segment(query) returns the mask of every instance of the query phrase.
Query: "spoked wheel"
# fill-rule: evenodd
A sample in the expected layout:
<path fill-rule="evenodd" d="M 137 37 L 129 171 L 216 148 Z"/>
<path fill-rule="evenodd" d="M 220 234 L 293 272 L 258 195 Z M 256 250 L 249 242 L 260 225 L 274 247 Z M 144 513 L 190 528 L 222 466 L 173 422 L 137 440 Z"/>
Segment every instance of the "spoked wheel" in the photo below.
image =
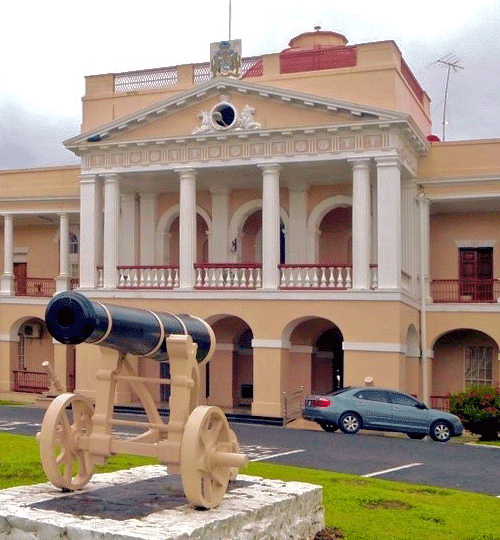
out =
<path fill-rule="evenodd" d="M 94 464 L 88 451 L 81 449 L 80 443 L 82 438 L 89 437 L 92 430 L 92 417 L 94 410 L 92 405 L 85 397 L 74 394 L 66 393 L 55 398 L 48 408 L 44 417 L 41 430 L 37 437 L 39 441 L 42 465 L 46 476 L 53 485 L 60 488 L 70 490 L 78 490 L 85 486 L 93 474 Z M 70 414 L 66 409 L 71 405 L 73 423 L 71 423 Z"/>
<path fill-rule="evenodd" d="M 186 424 L 182 441 L 181 452 L 181 478 L 185 495 L 192 505 L 203 508 L 213 508 L 217 506 L 226 492 L 230 477 L 235 476 L 235 469 L 243 466 L 246 462 L 246 457 L 238 453 L 235 444 L 236 437 L 230 428 L 224 413 L 218 407 L 198 406 L 191 414 Z"/>
<path fill-rule="evenodd" d="M 360 417 L 356 413 L 350 412 L 346 412 L 340 417 L 339 424 L 340 428 L 344 433 L 349 434 L 355 434 L 361 429 L 362 423 Z"/>

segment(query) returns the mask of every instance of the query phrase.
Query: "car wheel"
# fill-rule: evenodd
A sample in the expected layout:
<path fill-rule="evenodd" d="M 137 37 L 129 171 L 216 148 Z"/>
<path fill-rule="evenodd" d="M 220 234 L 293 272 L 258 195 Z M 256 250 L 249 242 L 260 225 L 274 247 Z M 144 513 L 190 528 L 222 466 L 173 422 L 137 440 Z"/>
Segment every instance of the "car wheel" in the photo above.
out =
<path fill-rule="evenodd" d="M 431 425 L 430 432 L 430 436 L 434 441 L 439 442 L 447 442 L 451 437 L 452 432 L 449 424 L 445 421 L 436 421 Z"/>
<path fill-rule="evenodd" d="M 338 429 L 338 426 L 333 422 L 319 422 L 319 424 L 322 428 L 324 431 L 333 433 L 334 432 Z"/>
<path fill-rule="evenodd" d="M 419 440 L 423 439 L 425 436 L 425 434 L 419 433 L 407 433 L 407 434 L 410 439 Z"/>
<path fill-rule="evenodd" d="M 339 421 L 339 426 L 342 431 L 347 434 L 355 434 L 361 429 L 362 423 L 361 419 L 356 413 L 348 412 L 342 415 Z"/>

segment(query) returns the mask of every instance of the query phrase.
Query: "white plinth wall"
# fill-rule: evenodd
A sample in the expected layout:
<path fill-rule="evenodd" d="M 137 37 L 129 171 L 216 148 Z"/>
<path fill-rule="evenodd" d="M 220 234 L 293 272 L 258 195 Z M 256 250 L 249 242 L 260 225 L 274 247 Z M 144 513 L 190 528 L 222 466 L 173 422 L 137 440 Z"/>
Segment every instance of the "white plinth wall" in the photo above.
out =
<path fill-rule="evenodd" d="M 67 513 L 64 498 L 74 496 L 57 489 L 48 483 L 0 490 L 0 539 L 5 540 L 59 540 L 63 538 L 69 540 L 201 540 L 312 540 L 318 531 L 324 529 L 324 517 L 321 486 L 295 482 L 286 482 L 239 475 L 235 486 L 229 490 L 218 507 L 211 510 L 198 510 L 190 506 L 182 500 L 170 509 L 155 508 L 152 504 L 151 512 L 143 516 L 128 519 L 118 518 L 102 517 L 85 513 L 85 504 L 77 512 Z M 114 499 L 111 490 L 115 490 L 118 498 L 126 490 L 131 489 L 132 508 L 134 497 L 134 484 L 166 475 L 166 467 L 155 465 L 117 472 L 94 475 L 84 492 L 88 500 L 106 490 L 108 500 Z M 56 504 L 57 510 L 51 509 Z"/>

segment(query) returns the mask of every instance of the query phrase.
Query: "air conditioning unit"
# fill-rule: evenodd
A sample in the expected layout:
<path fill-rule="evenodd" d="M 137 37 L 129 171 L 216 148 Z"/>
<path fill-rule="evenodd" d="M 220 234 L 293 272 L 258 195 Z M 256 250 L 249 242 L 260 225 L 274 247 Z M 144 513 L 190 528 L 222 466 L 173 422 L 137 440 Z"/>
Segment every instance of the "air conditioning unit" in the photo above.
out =
<path fill-rule="evenodd" d="M 41 325 L 37 323 L 28 323 L 30 324 L 25 324 L 23 328 L 23 335 L 27 338 L 33 338 L 37 339 L 41 337 Z"/>

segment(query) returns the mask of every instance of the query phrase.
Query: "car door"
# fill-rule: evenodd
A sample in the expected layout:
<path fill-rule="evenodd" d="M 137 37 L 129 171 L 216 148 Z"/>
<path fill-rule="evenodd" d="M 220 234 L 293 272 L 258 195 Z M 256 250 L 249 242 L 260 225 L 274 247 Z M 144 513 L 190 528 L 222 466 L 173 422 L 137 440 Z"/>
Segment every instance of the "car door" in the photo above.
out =
<path fill-rule="evenodd" d="M 402 393 L 391 391 L 388 393 L 392 406 L 393 423 L 395 430 L 412 432 L 424 432 L 428 430 L 429 418 L 428 410 L 416 407 L 420 402 L 412 397 Z"/>
<path fill-rule="evenodd" d="M 356 406 L 362 417 L 364 427 L 381 428 L 386 428 L 392 424 L 392 407 L 386 391 L 377 389 L 361 389 L 354 395 Z"/>

